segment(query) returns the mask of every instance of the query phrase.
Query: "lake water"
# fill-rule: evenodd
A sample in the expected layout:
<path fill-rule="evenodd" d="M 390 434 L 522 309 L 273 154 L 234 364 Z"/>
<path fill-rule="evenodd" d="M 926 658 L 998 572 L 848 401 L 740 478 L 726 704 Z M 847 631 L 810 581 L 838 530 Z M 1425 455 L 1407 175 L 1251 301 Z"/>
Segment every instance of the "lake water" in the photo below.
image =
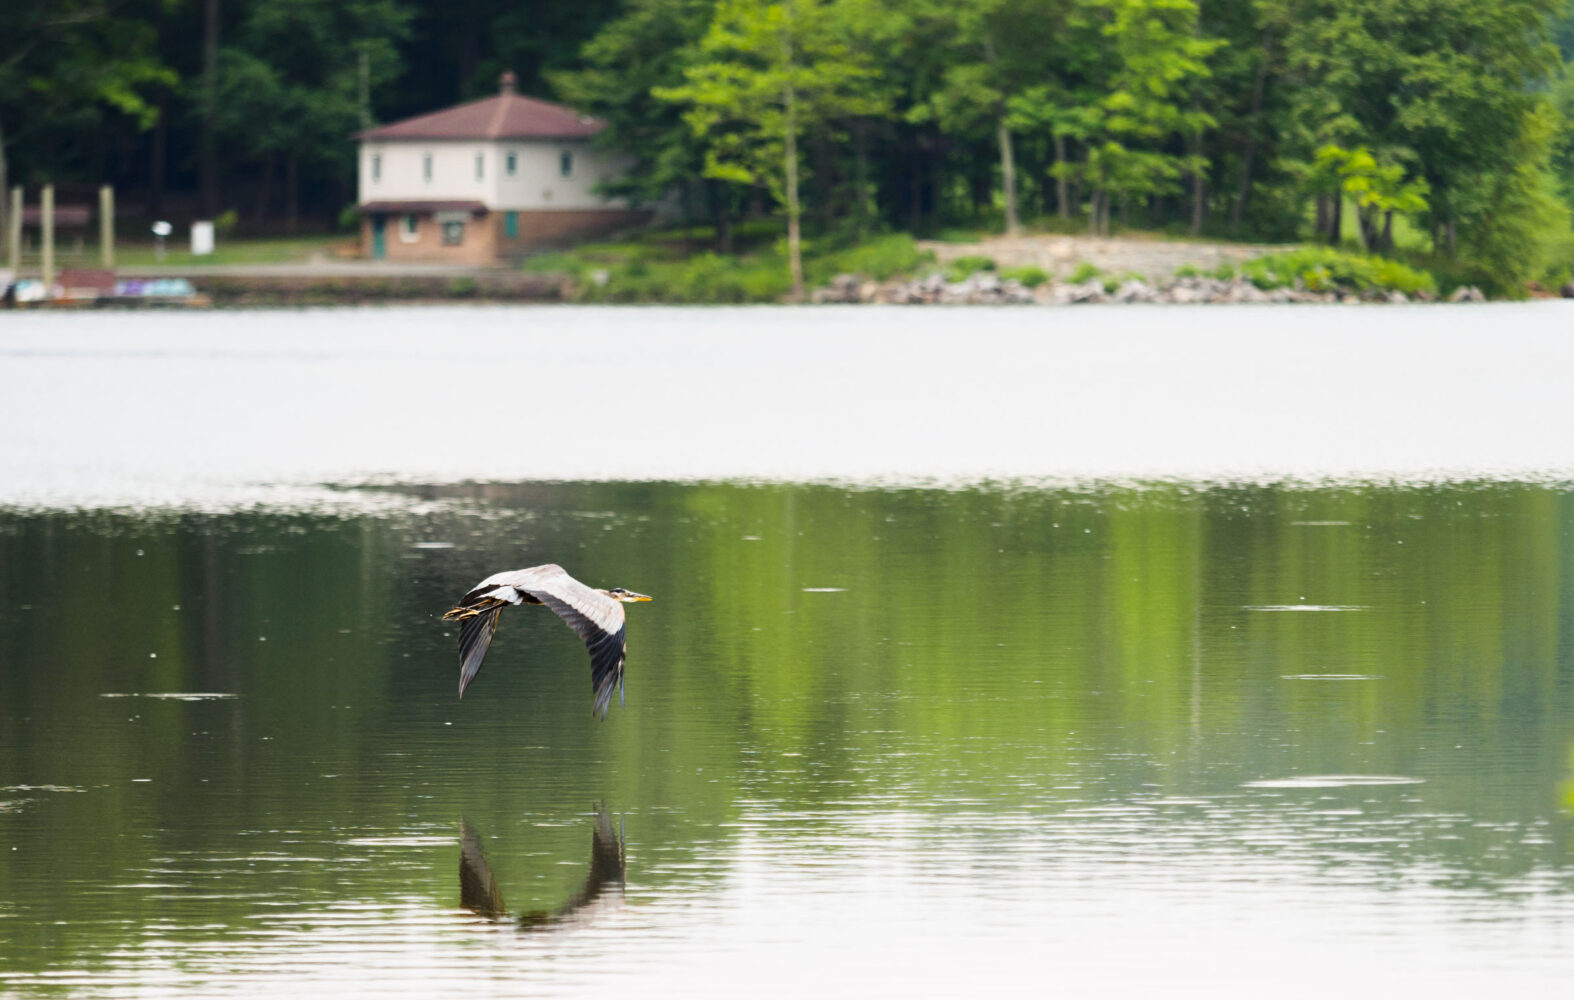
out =
<path fill-rule="evenodd" d="M 1564 996 L 1574 968 L 1574 510 L 1564 308 L 1038 310 L 386 310 L 0 318 L 0 996 L 733 996 L 875 995 Z M 551 560 L 595 586 L 626 586 L 656 598 L 629 608 L 627 704 L 594 721 L 585 649 L 545 608 L 508 610 L 484 669 L 461 702 L 449 602 L 488 572 Z M 474 329 L 492 332 L 491 355 L 465 356 Z"/>

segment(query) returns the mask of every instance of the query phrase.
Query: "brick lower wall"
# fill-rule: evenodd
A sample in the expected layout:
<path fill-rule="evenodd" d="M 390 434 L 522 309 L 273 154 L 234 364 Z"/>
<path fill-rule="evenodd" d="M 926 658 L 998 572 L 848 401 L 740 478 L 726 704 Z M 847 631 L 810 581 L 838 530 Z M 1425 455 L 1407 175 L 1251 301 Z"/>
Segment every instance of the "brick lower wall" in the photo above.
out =
<path fill-rule="evenodd" d="M 385 259 L 391 261 L 408 261 L 481 265 L 494 264 L 498 255 L 498 217 L 494 214 L 471 216 L 466 220 L 463 241 L 457 245 L 444 245 L 442 241 L 442 227 L 430 213 L 417 214 L 415 240 L 407 240 L 402 234 L 402 215 L 386 215 L 384 234 Z M 362 220 L 361 249 L 364 257 L 371 260 L 373 247 L 372 220 L 368 217 Z"/>
<path fill-rule="evenodd" d="M 503 254 L 543 247 L 568 245 L 578 240 L 599 236 L 645 223 L 653 214 L 648 211 L 610 209 L 603 210 L 518 211 L 517 216 L 517 234 L 513 239 L 505 236 L 505 214 L 502 210 L 471 217 L 466 221 L 464 242 L 456 246 L 443 246 L 441 227 L 429 213 L 417 215 L 416 239 L 408 242 L 401 236 L 401 214 L 386 215 L 384 244 L 386 260 L 394 261 L 446 262 L 479 265 L 494 264 Z M 373 256 L 372 219 L 365 216 L 361 226 L 361 255 L 368 260 Z"/>
<path fill-rule="evenodd" d="M 504 236 L 504 212 L 494 211 L 491 216 L 496 220 L 499 247 L 505 250 L 523 250 L 537 247 L 566 245 L 582 239 L 603 235 L 642 224 L 651 218 L 652 212 L 621 209 L 593 210 L 518 211 L 517 236 L 511 240 Z"/>

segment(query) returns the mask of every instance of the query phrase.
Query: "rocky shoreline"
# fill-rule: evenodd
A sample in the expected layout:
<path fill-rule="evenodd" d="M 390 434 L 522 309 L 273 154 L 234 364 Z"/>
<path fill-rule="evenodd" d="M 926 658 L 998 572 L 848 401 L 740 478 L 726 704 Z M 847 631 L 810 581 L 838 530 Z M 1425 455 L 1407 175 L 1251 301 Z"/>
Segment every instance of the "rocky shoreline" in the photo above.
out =
<path fill-rule="evenodd" d="M 1399 291 L 1333 289 L 1313 291 L 1297 280 L 1296 285 L 1264 290 L 1242 277 L 1227 280 L 1202 276 L 1180 277 L 1161 284 L 1133 278 L 1115 284 L 1096 277 L 1077 284 L 1048 281 L 1031 288 L 1015 278 L 1003 278 L 991 271 L 979 271 L 960 281 L 949 281 L 938 271 L 921 278 L 877 282 L 852 274 L 837 275 L 826 285 L 811 292 L 812 303 L 1065 305 L 1114 303 L 1217 304 L 1252 303 L 1347 303 L 1354 302 L 1401 303 L 1439 301 L 1438 297 L 1424 291 L 1413 297 Z M 1449 302 L 1482 302 L 1487 298 L 1474 286 L 1463 286 L 1445 298 Z"/>

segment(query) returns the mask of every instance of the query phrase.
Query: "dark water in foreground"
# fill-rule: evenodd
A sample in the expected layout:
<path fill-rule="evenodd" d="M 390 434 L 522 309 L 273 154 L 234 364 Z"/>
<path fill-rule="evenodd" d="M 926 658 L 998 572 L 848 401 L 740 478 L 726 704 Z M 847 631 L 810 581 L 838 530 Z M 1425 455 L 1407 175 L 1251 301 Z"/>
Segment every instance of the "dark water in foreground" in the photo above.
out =
<path fill-rule="evenodd" d="M 996 988 L 1017 994 L 1396 995 L 1562 995 L 1574 971 L 1574 857 L 1568 809 L 1574 727 L 1574 555 L 1571 495 L 1546 485 L 848 491 L 822 486 L 562 485 L 411 490 L 380 513 L 0 514 L 0 994 L 33 995 L 500 995 L 958 995 Z M 545 609 L 510 611 L 472 693 L 458 702 L 453 637 L 437 615 L 486 573 L 550 559 L 587 581 L 656 595 L 629 611 L 628 705 L 594 722 L 584 649 Z"/>

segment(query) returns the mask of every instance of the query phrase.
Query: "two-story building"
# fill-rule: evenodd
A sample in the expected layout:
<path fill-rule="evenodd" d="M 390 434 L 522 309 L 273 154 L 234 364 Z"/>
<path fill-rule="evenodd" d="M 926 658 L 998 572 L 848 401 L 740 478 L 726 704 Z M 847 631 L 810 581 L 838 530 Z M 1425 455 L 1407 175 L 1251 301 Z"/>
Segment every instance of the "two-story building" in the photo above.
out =
<path fill-rule="evenodd" d="M 359 206 L 363 255 L 369 258 L 487 264 L 515 251 L 613 231 L 644 220 L 650 213 L 632 209 L 624 200 L 598 194 L 598 184 L 617 178 L 625 169 L 624 159 L 591 143 L 605 124 L 561 105 L 516 94 L 514 73 L 503 73 L 498 95 L 366 130 L 359 134 Z"/>

